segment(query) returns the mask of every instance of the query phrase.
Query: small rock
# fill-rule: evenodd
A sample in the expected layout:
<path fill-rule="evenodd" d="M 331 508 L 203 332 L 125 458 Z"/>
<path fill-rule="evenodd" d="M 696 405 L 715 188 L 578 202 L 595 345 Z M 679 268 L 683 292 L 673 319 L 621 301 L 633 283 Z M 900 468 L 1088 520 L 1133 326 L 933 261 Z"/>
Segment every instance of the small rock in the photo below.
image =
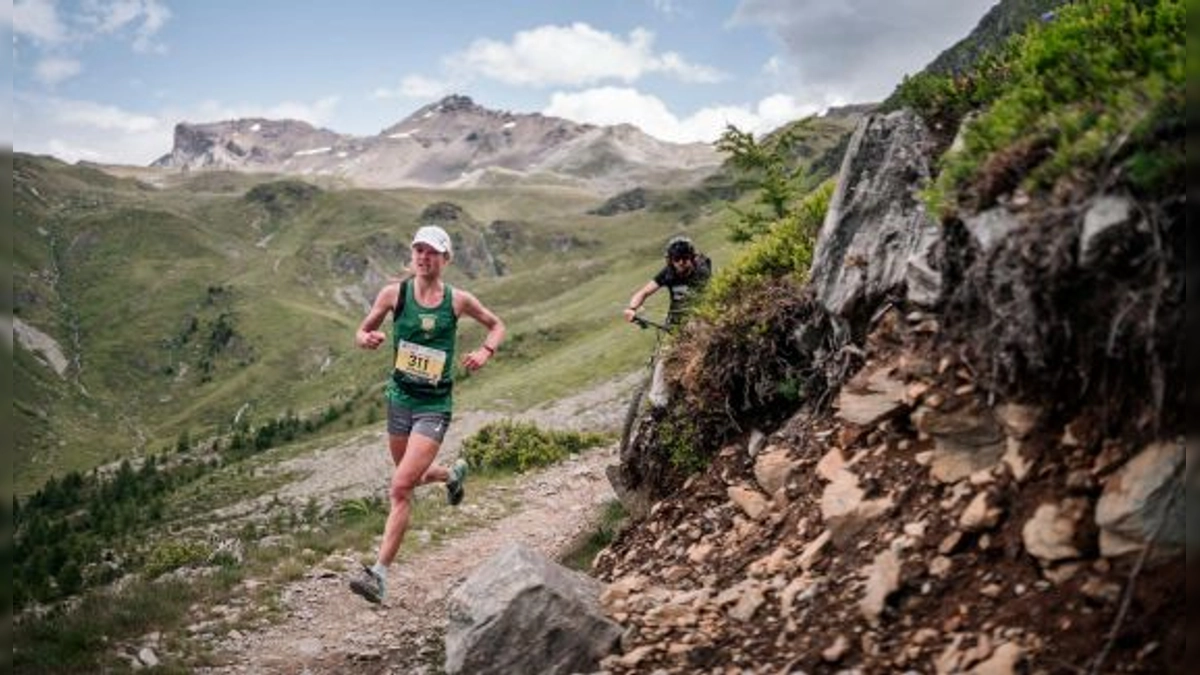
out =
<path fill-rule="evenodd" d="M 740 486 L 731 486 L 726 490 L 730 500 L 736 504 L 747 516 L 754 520 L 760 520 L 769 511 L 770 503 L 763 494 L 756 490 Z"/>
<path fill-rule="evenodd" d="M 138 651 L 137 657 L 140 662 L 147 667 L 153 668 L 159 665 L 160 662 L 154 650 L 149 647 L 144 647 Z"/>
<path fill-rule="evenodd" d="M 866 591 L 860 602 L 860 610 L 863 616 L 873 625 L 878 625 L 880 616 L 883 610 L 887 599 L 900 586 L 900 562 L 895 552 L 888 549 L 876 556 L 872 564 L 862 572 L 866 578 Z"/>
<path fill-rule="evenodd" d="M 932 576 L 939 578 L 945 578 L 948 574 L 953 565 L 952 560 L 948 557 L 938 555 L 930 562 L 929 571 Z"/>
<path fill-rule="evenodd" d="M 864 492 L 859 486 L 857 476 L 845 469 L 836 474 L 835 478 L 823 491 L 820 504 L 823 519 L 831 531 L 834 543 L 839 546 L 844 546 L 864 527 L 872 520 L 888 512 L 894 504 L 891 495 L 871 500 L 863 500 Z"/>
<path fill-rule="evenodd" d="M 783 488 L 793 468 L 793 463 L 788 457 L 787 449 L 772 446 L 757 457 L 754 467 L 754 474 L 757 481 L 764 492 L 769 495 L 774 495 Z"/>
<path fill-rule="evenodd" d="M 1090 576 L 1080 587 L 1080 591 L 1090 598 L 1097 601 L 1105 603 L 1114 604 L 1118 601 L 1121 595 L 1121 585 L 1095 576 Z"/>
<path fill-rule="evenodd" d="M 1080 571 L 1082 567 L 1081 563 L 1075 562 L 1070 562 L 1047 566 L 1043 570 L 1043 574 L 1048 580 L 1056 585 L 1061 585 L 1071 579 Z"/>
<path fill-rule="evenodd" d="M 792 612 L 793 604 L 797 596 L 810 588 L 813 584 L 805 575 L 794 579 L 780 591 L 779 595 L 781 611 L 784 616 L 789 616 Z"/>
<path fill-rule="evenodd" d="M 759 588 L 754 587 L 743 593 L 734 607 L 730 609 L 728 613 L 731 618 L 743 622 L 748 621 L 765 601 L 763 592 Z"/>
<path fill-rule="evenodd" d="M 976 665 L 973 670 L 974 675 L 1012 675 L 1016 672 L 1016 668 L 1025 655 L 1024 649 L 1015 643 L 1008 642 L 999 645 L 988 659 Z"/>
<path fill-rule="evenodd" d="M 937 639 L 941 635 L 939 631 L 935 629 L 926 627 L 919 629 L 913 633 L 910 639 L 911 643 L 918 646 L 926 644 Z"/>
<path fill-rule="evenodd" d="M 818 475 L 828 481 L 833 481 L 841 471 L 846 468 L 846 461 L 840 448 L 836 447 L 832 447 L 818 462 L 815 469 Z"/>
<path fill-rule="evenodd" d="M 1061 505 L 1052 503 L 1040 505 L 1032 518 L 1026 522 L 1022 530 L 1022 535 L 1026 550 L 1043 563 L 1080 557 L 1080 552 L 1074 543 L 1078 523 L 1086 507 L 1086 501 L 1077 499 L 1067 499 Z"/>
<path fill-rule="evenodd" d="M 852 424 L 864 427 L 870 427 L 904 409 L 905 389 L 904 383 L 891 377 L 889 373 L 890 368 L 884 367 L 865 373 L 860 373 L 843 387 L 837 399 L 837 417 Z"/>
<path fill-rule="evenodd" d="M 812 568 L 819 554 L 832 539 L 832 532 L 827 528 L 815 539 L 807 545 L 801 554 L 799 562 L 802 569 L 806 571 Z"/>
<path fill-rule="evenodd" d="M 977 494 L 963 512 L 959 520 L 959 525 L 965 532 L 978 532 L 992 528 L 998 523 L 1002 515 L 1001 509 L 988 505 L 989 494 L 985 491 Z"/>
<path fill-rule="evenodd" d="M 690 561 L 697 564 L 705 562 L 711 555 L 714 549 L 710 543 L 699 542 L 688 549 L 687 556 Z"/>
<path fill-rule="evenodd" d="M 621 665 L 632 668 L 637 666 L 654 651 L 654 645 L 640 645 L 617 659 Z"/>
<path fill-rule="evenodd" d="M 955 530 L 948 534 L 940 543 L 937 550 L 943 555 L 948 555 L 954 552 L 962 541 L 963 537 L 963 532 Z"/>
<path fill-rule="evenodd" d="M 821 653 L 823 660 L 830 663 L 835 663 L 841 660 L 843 656 L 847 653 L 850 647 L 850 643 L 844 634 L 839 634 L 831 645 L 825 649 Z"/>

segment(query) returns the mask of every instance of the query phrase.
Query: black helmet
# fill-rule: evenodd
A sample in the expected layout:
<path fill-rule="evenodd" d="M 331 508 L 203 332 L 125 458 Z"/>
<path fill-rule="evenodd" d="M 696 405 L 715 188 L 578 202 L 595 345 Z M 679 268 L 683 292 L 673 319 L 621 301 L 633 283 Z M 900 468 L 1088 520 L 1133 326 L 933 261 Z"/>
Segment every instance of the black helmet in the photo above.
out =
<path fill-rule="evenodd" d="M 696 250 L 690 238 L 683 236 L 675 236 L 670 239 L 666 245 L 665 254 L 668 259 L 678 259 L 691 258 L 696 255 Z"/>

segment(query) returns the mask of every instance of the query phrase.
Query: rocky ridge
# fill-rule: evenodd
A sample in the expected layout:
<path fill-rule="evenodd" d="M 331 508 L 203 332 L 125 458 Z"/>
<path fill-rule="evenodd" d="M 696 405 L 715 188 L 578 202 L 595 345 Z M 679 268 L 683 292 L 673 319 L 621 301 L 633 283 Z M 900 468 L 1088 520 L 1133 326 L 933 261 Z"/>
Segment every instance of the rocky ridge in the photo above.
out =
<path fill-rule="evenodd" d="M 678 144 L 659 141 L 630 125 L 596 126 L 538 114 L 522 114 L 488 109 L 461 95 L 453 95 L 423 107 L 373 137 L 348 136 L 293 120 L 244 119 L 202 124 L 181 123 L 176 126 L 173 150 L 154 162 L 152 166 L 184 170 L 227 169 L 325 177 L 343 179 L 359 187 L 382 188 L 413 186 L 463 187 L 539 175 L 545 180 L 625 189 L 646 182 L 686 184 L 700 179 L 717 168 L 722 158 L 711 145 L 700 143 Z"/>

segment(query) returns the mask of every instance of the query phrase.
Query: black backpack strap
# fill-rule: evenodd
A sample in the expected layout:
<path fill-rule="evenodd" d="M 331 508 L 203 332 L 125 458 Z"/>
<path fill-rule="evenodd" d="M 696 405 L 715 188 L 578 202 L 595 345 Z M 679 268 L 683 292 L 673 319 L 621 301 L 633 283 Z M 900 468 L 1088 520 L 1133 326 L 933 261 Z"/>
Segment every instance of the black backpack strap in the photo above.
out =
<path fill-rule="evenodd" d="M 406 299 L 406 291 L 408 283 L 411 278 L 411 276 L 401 281 L 399 285 L 398 296 L 393 312 L 393 320 L 398 319 L 405 305 Z"/>

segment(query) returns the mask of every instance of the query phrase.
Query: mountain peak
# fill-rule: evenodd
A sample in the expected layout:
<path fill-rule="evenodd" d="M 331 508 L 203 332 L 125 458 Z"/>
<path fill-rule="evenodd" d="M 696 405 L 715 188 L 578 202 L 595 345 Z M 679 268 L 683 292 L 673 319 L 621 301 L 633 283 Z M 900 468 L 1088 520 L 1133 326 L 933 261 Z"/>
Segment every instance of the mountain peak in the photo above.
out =
<path fill-rule="evenodd" d="M 481 106 L 477 105 L 469 96 L 457 94 L 451 94 L 442 99 L 434 105 L 438 109 L 445 112 L 450 112 L 476 110 L 485 110 Z"/>

